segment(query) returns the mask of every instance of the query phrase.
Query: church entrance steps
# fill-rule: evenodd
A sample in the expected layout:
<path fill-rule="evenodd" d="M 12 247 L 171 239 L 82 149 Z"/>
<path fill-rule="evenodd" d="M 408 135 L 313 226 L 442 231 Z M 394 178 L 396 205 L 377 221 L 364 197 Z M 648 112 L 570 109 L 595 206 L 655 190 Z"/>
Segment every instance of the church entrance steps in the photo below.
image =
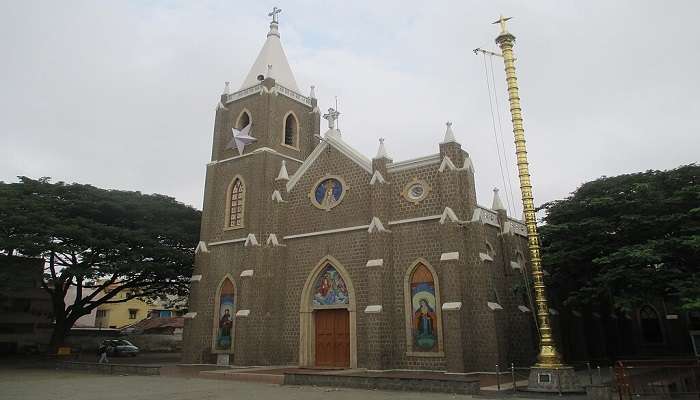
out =
<path fill-rule="evenodd" d="M 421 392 L 432 392 L 466 394 L 480 394 L 480 377 L 458 374 L 447 374 L 442 372 L 404 371 L 377 371 L 355 370 L 318 370 L 301 369 L 284 373 L 284 385 L 307 385 L 369 389 Z"/>

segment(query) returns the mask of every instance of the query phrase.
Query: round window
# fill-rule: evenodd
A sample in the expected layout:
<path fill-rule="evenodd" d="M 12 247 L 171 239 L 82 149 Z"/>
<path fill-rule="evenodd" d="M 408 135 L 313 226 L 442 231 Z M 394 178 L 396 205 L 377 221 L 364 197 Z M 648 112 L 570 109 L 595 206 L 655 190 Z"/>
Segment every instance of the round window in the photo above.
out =
<path fill-rule="evenodd" d="M 421 198 L 425 192 L 424 188 L 420 183 L 416 183 L 409 188 L 408 195 L 413 199 L 417 200 Z"/>
<path fill-rule="evenodd" d="M 422 201 L 430 192 L 430 188 L 424 181 L 413 178 L 404 188 L 402 195 L 409 201 L 415 203 Z"/>

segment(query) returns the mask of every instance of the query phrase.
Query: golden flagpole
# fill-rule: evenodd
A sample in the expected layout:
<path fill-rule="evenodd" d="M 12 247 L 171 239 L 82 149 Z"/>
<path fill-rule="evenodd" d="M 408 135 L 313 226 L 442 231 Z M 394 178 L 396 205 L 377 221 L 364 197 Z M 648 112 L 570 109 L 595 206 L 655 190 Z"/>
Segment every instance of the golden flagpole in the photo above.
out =
<path fill-rule="evenodd" d="M 516 151 L 518 172 L 523 204 L 523 210 L 527 229 L 528 245 L 536 304 L 536 313 L 539 326 L 540 337 L 537 363 L 531 368 L 528 386 L 528 390 L 550 392 L 574 392 L 580 390 L 573 367 L 564 364 L 552 334 L 549 309 L 541 262 L 539 238 L 537 232 L 536 217 L 527 155 L 526 144 L 513 49 L 515 36 L 507 31 L 505 22 L 512 18 L 506 18 L 502 16 L 493 24 L 499 24 L 501 30 L 495 41 L 501 50 L 501 56 L 504 61 L 509 101 Z M 495 54 L 477 48 L 475 52 L 480 51 L 486 53 Z"/>
<path fill-rule="evenodd" d="M 536 217 L 528 162 L 518 86 L 515 68 L 515 58 L 513 52 L 515 36 L 508 32 L 506 28 L 506 21 L 510 19 L 502 16 L 494 24 L 500 24 L 501 31 L 496 40 L 501 50 L 504 62 L 516 150 L 517 164 L 528 240 L 528 244 L 535 296 L 540 335 L 540 346 L 537 365 L 546 368 L 554 368 L 562 366 L 561 358 L 552 335 L 549 313 L 549 309 L 541 264 L 540 249 L 536 223 Z"/>

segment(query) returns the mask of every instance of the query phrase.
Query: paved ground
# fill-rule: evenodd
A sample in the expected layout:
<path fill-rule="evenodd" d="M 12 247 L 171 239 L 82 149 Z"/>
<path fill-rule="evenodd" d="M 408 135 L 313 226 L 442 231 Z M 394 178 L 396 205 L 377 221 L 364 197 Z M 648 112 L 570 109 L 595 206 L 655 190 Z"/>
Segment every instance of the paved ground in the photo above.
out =
<path fill-rule="evenodd" d="M 115 376 L 73 372 L 32 369 L 18 369 L 0 368 L 0 399 L 5 400 L 140 400 L 164 399 L 171 400 L 230 400 L 234 399 L 275 400 L 279 399 L 300 400 L 326 400 L 330 398 L 337 400 L 424 399 L 428 397 L 435 400 L 450 399 L 469 399 L 469 396 L 429 393 L 416 393 L 375 391 L 313 387 L 285 386 L 258 383 L 155 376 Z"/>

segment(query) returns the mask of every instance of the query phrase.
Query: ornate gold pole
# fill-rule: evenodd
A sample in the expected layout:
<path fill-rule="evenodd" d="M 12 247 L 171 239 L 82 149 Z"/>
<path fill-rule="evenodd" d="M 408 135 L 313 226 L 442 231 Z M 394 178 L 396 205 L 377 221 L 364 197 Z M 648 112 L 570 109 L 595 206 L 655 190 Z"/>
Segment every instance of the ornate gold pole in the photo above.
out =
<path fill-rule="evenodd" d="M 520 185 L 521 189 L 531 266 L 531 270 L 533 278 L 540 335 L 540 346 L 537 367 L 548 368 L 560 368 L 564 366 L 553 338 L 550 324 L 549 311 L 542 271 L 539 242 L 536 223 L 536 217 L 531 184 L 519 95 L 515 67 L 515 58 L 513 52 L 515 36 L 507 32 L 505 22 L 511 18 L 500 17 L 497 22 L 501 27 L 501 32 L 495 40 L 501 49 L 504 61 L 515 142 Z"/>

